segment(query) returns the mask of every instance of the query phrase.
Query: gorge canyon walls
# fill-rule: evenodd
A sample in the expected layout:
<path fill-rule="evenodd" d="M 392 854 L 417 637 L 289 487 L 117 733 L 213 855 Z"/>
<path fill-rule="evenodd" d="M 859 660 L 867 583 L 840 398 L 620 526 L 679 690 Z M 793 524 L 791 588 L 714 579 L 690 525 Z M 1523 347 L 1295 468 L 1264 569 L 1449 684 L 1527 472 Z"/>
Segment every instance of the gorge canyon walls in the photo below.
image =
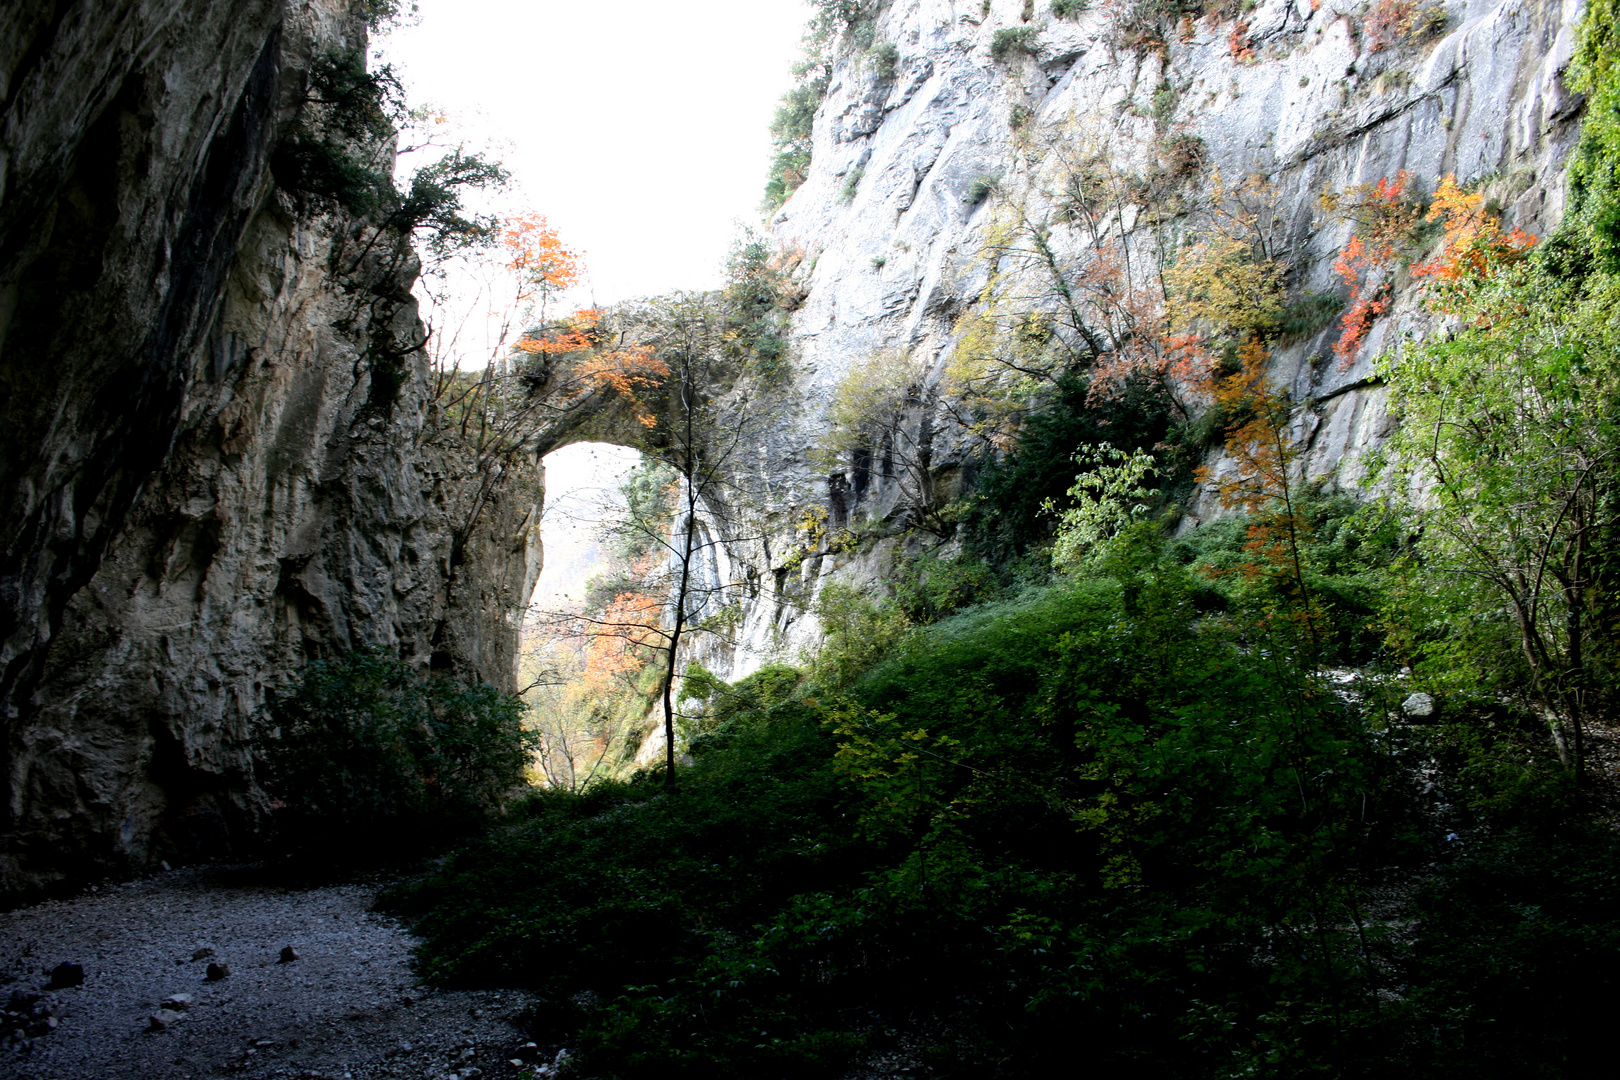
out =
<path fill-rule="evenodd" d="M 303 102 L 315 58 L 364 50 L 362 12 L 343 0 L 122 0 L 101 4 L 21 0 L 0 17 L 0 760 L 0 890 L 9 894 L 233 850 L 267 812 L 249 745 L 276 685 L 309 659 L 376 643 L 420 665 L 512 686 L 519 620 L 539 567 L 540 454 L 575 439 L 639 440 L 610 410 L 580 411 L 506 458 L 489 504 L 471 507 L 467 479 L 483 465 L 443 434 L 410 290 L 416 265 L 367 253 L 375 223 L 281 187 L 270 164 Z M 969 484 L 984 443 L 935 406 L 968 322 L 985 307 L 998 233 L 1013 212 L 1048 229 L 1057 258 L 1082 258 L 1087 240 L 1063 223 L 1049 169 L 1057 147 L 1103 162 L 1133 191 L 1113 220 L 1147 280 L 1156 257 L 1185 243 L 1216 179 L 1264 178 L 1275 247 L 1293 295 L 1343 293 L 1332 267 L 1351 226 L 1319 206 L 1320 195 L 1405 172 L 1430 189 L 1446 173 L 1482 187 L 1512 225 L 1542 234 L 1560 215 L 1562 163 L 1578 131 L 1581 105 L 1560 82 L 1581 7 L 1573 0 L 1453 0 L 1424 36 L 1382 44 L 1370 36 L 1366 4 L 1272 0 L 1205 15 L 1164 3 L 1102 3 L 1064 19 L 1044 0 L 894 0 L 835 45 L 804 182 L 768 223 L 771 241 L 790 256 L 802 298 L 791 318 L 786 382 L 716 385 L 723 406 L 758 419 L 727 466 L 749 498 L 714 519 L 702 579 L 732 593 L 732 631 L 696 642 L 691 655 L 728 679 L 798 655 L 820 636 L 809 604 L 828 581 L 875 587 L 908 521 L 906 481 L 859 454 L 826 451 L 837 387 L 876 356 L 914 366 L 920 387 L 903 420 L 941 499 Z M 1304 478 L 1349 489 L 1390 422 L 1370 358 L 1426 319 L 1411 292 L 1399 292 L 1346 365 L 1331 355 L 1336 327 L 1322 327 L 1272 350 L 1270 377 L 1289 392 Z M 1184 527 L 1221 512 L 1195 491 Z"/>
<path fill-rule="evenodd" d="M 416 266 L 363 256 L 369 223 L 277 187 L 269 162 L 305 95 L 314 58 L 363 51 L 365 27 L 358 6 L 345 2 L 137 0 L 114 4 L 25 2 L 0 14 L 0 383 L 4 394 L 0 587 L 1 891 L 11 893 L 233 849 L 265 812 L 248 742 L 273 687 L 310 658 L 376 643 L 416 662 L 512 685 L 517 615 L 538 571 L 539 468 L 521 466 L 469 529 L 460 451 L 438 440 L 422 353 L 406 353 L 404 377 L 373 386 L 380 346 L 421 338 L 410 290 Z"/>
<path fill-rule="evenodd" d="M 1039 293 L 1029 269 L 998 267 L 986 253 L 1011 248 L 999 233 L 1012 219 L 1046 228 L 1055 260 L 1082 267 L 1090 240 L 1060 212 L 1065 193 L 1049 168 L 1057 156 L 1103 162 L 1125 193 L 1110 224 L 1135 256 L 1133 276 L 1139 288 L 1207 223 L 1211 189 L 1258 178 L 1270 217 L 1268 241 L 1293 296 L 1345 294 L 1332 268 L 1354 224 L 1323 209 L 1320 196 L 1408 172 L 1413 188 L 1430 192 L 1445 174 L 1480 187 L 1509 225 L 1544 235 L 1562 214 L 1564 161 L 1578 134 L 1582 102 L 1562 85 L 1582 7 L 1573 0 L 1477 0 L 1429 5 L 1432 32 L 1380 43 L 1371 30 L 1372 4 L 1276 0 L 1219 11 L 1206 4 L 1095 3 L 1071 18 L 1058 17 L 1044 0 L 896 0 L 835 51 L 805 180 L 769 222 L 777 243 L 799 261 L 806 297 L 793 317 L 793 379 L 780 412 L 792 418 L 757 450 L 772 491 L 757 542 L 729 546 L 730 573 L 762 585 L 744 604 L 735 645 L 694 647 L 715 672 L 739 677 L 773 658 L 792 661 L 819 638 L 809 600 L 827 580 L 871 587 L 883 578 L 907 508 L 904 478 L 849 455 L 832 467 L 806 449 L 825 443 L 838 386 L 875 357 L 898 358 L 916 370 L 923 397 L 941 393 L 966 325 L 986 308 L 986 286 L 995 268 L 1006 292 Z M 1392 422 L 1371 360 L 1401 337 L 1429 326 L 1414 289 L 1399 287 L 1347 364 L 1333 355 L 1339 319 L 1274 346 L 1267 373 L 1292 401 L 1290 427 L 1302 479 L 1331 490 L 1359 491 L 1365 453 L 1379 444 Z M 946 497 L 970 474 L 985 446 L 939 410 L 914 408 L 907 421 L 914 447 L 922 442 L 924 413 L 932 413 L 929 466 Z M 849 551 L 797 531 L 806 507 L 869 538 Z M 1218 500 L 1195 488 L 1181 528 L 1222 514 Z M 1217 478 L 1233 466 L 1218 447 L 1204 461 Z M 1197 147 L 1196 168 L 1171 159 L 1183 147 Z"/>

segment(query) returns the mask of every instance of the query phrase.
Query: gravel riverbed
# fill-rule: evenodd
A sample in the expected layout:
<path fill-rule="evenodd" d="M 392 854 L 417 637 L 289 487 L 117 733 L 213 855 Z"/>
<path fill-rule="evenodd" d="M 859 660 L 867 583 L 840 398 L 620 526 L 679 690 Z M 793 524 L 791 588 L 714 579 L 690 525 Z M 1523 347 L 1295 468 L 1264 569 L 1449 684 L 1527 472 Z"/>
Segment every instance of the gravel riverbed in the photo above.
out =
<path fill-rule="evenodd" d="M 512 1022 L 524 1003 L 516 993 L 442 992 L 419 986 L 408 964 L 413 938 L 399 920 L 371 911 L 379 887 L 355 884 L 298 889 L 259 884 L 252 868 L 187 868 L 73 897 L 0 914 L 0 999 L 6 1022 L 0 1033 L 0 1077 L 36 1080 L 108 1080 L 240 1076 L 250 1078 L 479 1080 L 550 1075 L 557 1050 L 527 1045 Z"/>

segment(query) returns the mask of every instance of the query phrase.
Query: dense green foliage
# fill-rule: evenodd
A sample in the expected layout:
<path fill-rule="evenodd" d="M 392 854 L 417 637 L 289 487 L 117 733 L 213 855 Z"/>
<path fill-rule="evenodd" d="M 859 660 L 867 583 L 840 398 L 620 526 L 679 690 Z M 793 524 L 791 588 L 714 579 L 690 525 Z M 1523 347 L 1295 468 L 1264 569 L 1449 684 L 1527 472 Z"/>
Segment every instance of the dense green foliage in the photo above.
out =
<path fill-rule="evenodd" d="M 719 299 L 725 313 L 725 345 L 731 359 L 752 365 L 765 385 L 776 385 L 786 378 L 790 368 L 788 352 L 788 318 L 804 299 L 804 288 L 793 279 L 799 264 L 759 236 L 749 232 L 735 244 L 728 259 L 726 282 Z"/>
<path fill-rule="evenodd" d="M 1571 74 L 1571 88 L 1588 95 L 1580 146 L 1572 162 L 1569 177 L 1569 206 L 1559 247 L 1577 263 L 1587 261 L 1580 256 L 1587 252 L 1594 267 L 1608 274 L 1620 273 L 1620 59 L 1620 5 L 1614 0 L 1590 0 Z"/>
<path fill-rule="evenodd" d="M 374 648 L 308 664 L 293 688 L 273 701 L 274 735 L 260 746 L 268 768 L 265 788 L 283 805 L 275 816 L 284 841 L 309 851 L 339 856 L 388 857 L 471 832 L 497 815 L 522 780 L 534 742 L 523 726 L 523 702 L 486 684 L 467 684 L 446 676 L 424 677 L 384 649 Z"/>
<path fill-rule="evenodd" d="M 1420 731 L 1391 724 L 1377 678 L 1337 693 L 1295 624 L 1278 617 L 1262 574 L 1211 582 L 1203 568 L 1242 551 L 1232 536 L 1169 546 L 1141 528 L 1117 543 L 1097 574 L 974 607 L 889 643 L 841 695 L 779 667 L 712 694 L 716 710 L 676 793 L 643 781 L 535 796 L 524 824 L 496 835 L 396 902 L 424 913 L 424 973 L 445 983 L 518 986 L 537 992 L 536 1032 L 581 1049 L 581 1076 L 829 1076 L 854 1057 L 902 1044 L 936 1075 L 1032 1076 L 1068 1065 L 1078 1038 L 1097 1069 L 1161 1076 L 1509 1075 L 1484 1048 L 1530 1038 L 1541 1062 L 1574 1061 L 1589 1033 L 1568 1023 L 1546 1027 L 1547 1005 L 1571 1003 L 1570 975 L 1614 970 L 1620 954 L 1616 846 L 1570 818 L 1556 779 L 1522 765 L 1527 744 L 1514 727 L 1480 743 L 1478 729 Z M 1355 526 L 1330 517 L 1316 581 L 1355 579 L 1374 558 L 1331 561 Z M 1422 792 L 1413 769 L 1437 757 L 1471 762 L 1455 790 Z M 1417 904 L 1369 894 L 1369 885 L 1427 879 Z M 1535 844 L 1548 865 L 1519 868 L 1514 853 Z"/>
<path fill-rule="evenodd" d="M 1105 441 L 1129 450 L 1150 448 L 1170 436 L 1171 408 L 1160 390 L 1142 380 L 1133 380 L 1122 399 L 1088 405 L 1088 383 L 1066 375 L 1058 381 L 1051 402 L 1028 417 L 1015 452 L 989 458 L 976 478 L 975 491 L 964 511 L 964 528 L 968 545 L 977 555 L 998 565 L 1007 565 L 1050 538 L 1057 522 L 1044 508 L 1049 501 L 1067 506 L 1067 494 L 1075 480 L 1074 454 L 1081 448 Z M 1191 481 L 1184 467 L 1164 486 L 1181 495 Z"/>
<path fill-rule="evenodd" d="M 411 119 L 400 82 L 389 66 L 369 70 L 363 54 L 329 53 L 313 58 L 306 93 L 293 123 L 272 151 L 271 168 L 278 186 L 307 198 L 376 221 L 401 235 L 423 241 L 435 257 L 493 241 L 497 224 L 492 217 L 468 214 L 463 201 L 468 190 L 500 187 L 509 178 L 503 167 L 457 148 L 417 170 L 402 189 L 394 179 L 394 141 L 397 130 Z M 385 5 L 395 18 L 399 5 Z"/>
<path fill-rule="evenodd" d="M 799 82 L 782 98 L 770 127 L 774 152 L 767 180 L 764 203 L 767 210 L 779 207 L 806 179 L 809 170 L 814 116 L 826 94 L 831 74 L 820 63 L 795 69 Z"/>
<path fill-rule="evenodd" d="M 993 57 L 998 60 L 1005 60 L 1011 55 L 1017 53 L 1033 54 L 1036 48 L 1035 43 L 1040 29 L 1031 26 L 1001 28 L 994 32 L 990 50 Z"/>
<path fill-rule="evenodd" d="M 317 56 L 312 60 L 306 97 L 292 131 L 277 144 L 270 161 L 276 181 L 284 189 L 332 201 L 357 215 L 378 212 L 392 191 L 392 159 L 379 163 L 375 148 L 389 141 L 407 114 L 403 89 L 390 67 L 368 71 L 363 55 L 336 53 Z"/>

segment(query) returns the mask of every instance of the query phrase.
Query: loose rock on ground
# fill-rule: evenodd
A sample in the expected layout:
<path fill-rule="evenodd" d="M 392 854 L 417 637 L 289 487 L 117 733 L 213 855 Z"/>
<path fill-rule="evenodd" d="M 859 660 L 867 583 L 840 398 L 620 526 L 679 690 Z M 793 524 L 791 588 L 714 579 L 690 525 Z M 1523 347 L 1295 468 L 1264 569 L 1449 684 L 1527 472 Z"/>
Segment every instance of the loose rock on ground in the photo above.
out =
<path fill-rule="evenodd" d="M 345 1080 L 396 1077 L 414 1080 L 484 1080 L 537 1075 L 537 1067 L 552 1065 L 557 1051 L 528 1044 L 512 1023 L 523 1002 L 514 993 L 440 992 L 419 985 L 408 964 L 412 937 L 398 920 L 370 911 L 378 888 L 362 884 L 291 890 L 262 883 L 263 874 L 246 868 L 183 869 L 75 897 L 0 914 L 0 1001 L 8 1002 L 0 1035 L 0 1077 L 33 1080 L 190 1080 L 219 1076 Z"/>

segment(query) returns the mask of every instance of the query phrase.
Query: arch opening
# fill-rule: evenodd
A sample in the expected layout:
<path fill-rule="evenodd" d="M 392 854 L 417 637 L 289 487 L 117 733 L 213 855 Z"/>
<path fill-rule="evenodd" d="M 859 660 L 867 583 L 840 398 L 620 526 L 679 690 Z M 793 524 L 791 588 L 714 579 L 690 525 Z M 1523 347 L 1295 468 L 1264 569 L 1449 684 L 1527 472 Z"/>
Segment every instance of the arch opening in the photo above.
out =
<path fill-rule="evenodd" d="M 540 738 L 532 779 L 549 786 L 577 789 L 600 777 L 618 776 L 635 767 L 657 708 L 665 660 L 660 654 L 669 599 L 668 538 L 674 519 L 679 473 L 653 456 L 619 443 L 580 441 L 552 451 L 544 457 L 544 503 L 540 527 L 543 563 L 525 618 L 519 675 L 531 722 Z"/>

